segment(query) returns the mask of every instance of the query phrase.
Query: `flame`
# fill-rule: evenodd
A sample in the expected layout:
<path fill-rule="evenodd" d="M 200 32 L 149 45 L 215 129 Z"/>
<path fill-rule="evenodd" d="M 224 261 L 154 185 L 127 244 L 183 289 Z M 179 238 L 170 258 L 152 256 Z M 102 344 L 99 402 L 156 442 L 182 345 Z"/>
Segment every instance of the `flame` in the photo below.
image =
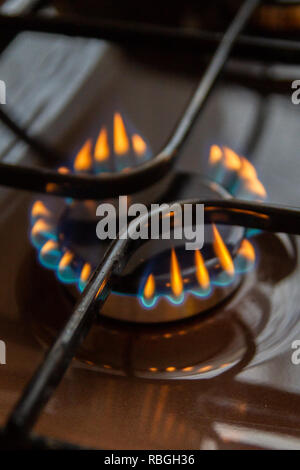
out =
<path fill-rule="evenodd" d="M 155 292 L 155 280 L 153 274 L 150 274 L 147 279 L 144 289 L 144 297 L 148 300 L 152 298 Z"/>
<path fill-rule="evenodd" d="M 144 155 L 147 149 L 147 147 L 146 143 L 140 135 L 136 134 L 132 135 L 132 145 L 135 152 L 138 156 L 140 156 Z"/>
<path fill-rule="evenodd" d="M 51 232 L 52 228 L 46 221 L 42 219 L 38 219 L 33 226 L 31 231 L 31 235 L 34 237 L 42 233 L 49 232 Z"/>
<path fill-rule="evenodd" d="M 256 179 L 257 177 L 257 173 L 255 168 L 252 163 L 245 158 L 243 157 L 241 157 L 241 166 L 239 172 L 239 176 L 244 179 Z"/>
<path fill-rule="evenodd" d="M 47 183 L 46 186 L 46 192 L 50 193 L 53 192 L 57 191 L 59 188 L 59 186 L 55 183 Z M 59 167 L 57 171 L 61 174 L 67 174 L 71 171 L 66 167 L 62 166 L 63 167 Z"/>
<path fill-rule="evenodd" d="M 257 179 L 252 179 L 246 180 L 245 185 L 246 189 L 252 193 L 256 194 L 258 197 L 265 198 L 267 194 L 265 189 L 263 185 L 260 181 L 260 180 L 256 178 Z"/>
<path fill-rule="evenodd" d="M 173 294 L 177 297 L 178 297 L 182 294 L 183 290 L 183 282 L 180 270 L 180 268 L 174 248 L 172 248 L 171 257 L 171 287 Z"/>
<path fill-rule="evenodd" d="M 124 156 L 124 159 L 118 159 L 116 165 L 114 165 L 115 171 L 129 171 L 132 166 L 132 158 L 134 154 L 136 160 L 140 157 L 150 157 L 151 153 L 148 149 L 147 143 L 140 134 L 131 132 L 126 128 L 124 119 L 120 112 L 115 112 L 113 115 L 112 143 L 111 144 L 110 128 L 104 125 L 100 129 L 98 137 L 88 139 L 78 153 L 74 160 L 73 171 L 78 172 L 87 172 L 92 171 L 97 173 L 110 171 L 110 165 L 106 166 L 110 157 L 114 158 L 117 156 Z M 57 186 L 51 183 L 47 188 L 48 192 L 57 190 Z M 63 167 L 57 171 L 63 173 L 67 173 L 68 169 Z M 129 128 L 133 126 L 128 124 Z"/>
<path fill-rule="evenodd" d="M 45 242 L 41 247 L 39 254 L 39 259 L 42 265 L 47 268 L 50 269 L 56 269 L 59 263 L 61 257 L 61 253 L 58 242 L 52 239 L 51 241 L 51 239 L 46 241 Z"/>
<path fill-rule="evenodd" d="M 46 186 L 46 192 L 50 193 L 53 192 L 57 191 L 58 187 L 58 185 L 54 183 L 47 183 Z"/>
<path fill-rule="evenodd" d="M 245 239 L 242 242 L 237 254 L 243 257 L 252 262 L 256 261 L 255 260 L 255 250 L 253 246 L 250 242 L 249 240 Z"/>
<path fill-rule="evenodd" d="M 105 127 L 104 126 L 101 130 L 96 143 L 95 148 L 94 156 L 96 161 L 101 162 L 105 160 L 109 157 L 110 153 L 108 141 L 107 131 Z"/>
<path fill-rule="evenodd" d="M 48 210 L 42 201 L 39 200 L 35 202 L 32 208 L 32 212 L 31 213 L 33 217 L 42 217 L 40 216 L 49 217 L 51 214 L 49 210 Z"/>
<path fill-rule="evenodd" d="M 223 153 L 220 147 L 216 145 L 212 145 L 210 149 L 209 163 L 213 165 L 214 165 L 219 162 L 222 158 L 223 157 Z"/>
<path fill-rule="evenodd" d="M 96 294 L 96 299 L 101 295 L 102 295 L 103 292 L 107 284 L 107 279 L 104 279 L 99 288 Z"/>
<path fill-rule="evenodd" d="M 70 265 L 73 260 L 74 256 L 72 252 L 68 251 L 67 250 L 61 259 L 59 265 L 59 269 L 61 270 L 65 268 Z"/>
<path fill-rule="evenodd" d="M 224 164 L 227 169 L 237 171 L 239 170 L 241 166 L 241 162 L 240 158 L 232 149 L 225 147 L 224 148 Z"/>
<path fill-rule="evenodd" d="M 58 172 L 61 174 L 67 174 L 69 173 L 69 169 L 66 167 L 60 167 L 59 169 L 58 167 Z"/>
<path fill-rule="evenodd" d="M 91 151 L 92 145 L 91 139 L 88 139 L 77 155 L 74 162 L 74 169 L 77 171 L 86 171 L 91 169 L 92 168 L 93 160 Z"/>
<path fill-rule="evenodd" d="M 126 132 L 124 123 L 120 113 L 115 113 L 114 118 L 114 149 L 116 154 L 121 155 L 125 154 L 128 152 L 129 148 L 129 141 Z"/>
<path fill-rule="evenodd" d="M 89 263 L 85 263 L 83 267 L 81 272 L 80 279 L 83 283 L 87 282 L 91 274 L 92 269 L 90 264 Z"/>
<path fill-rule="evenodd" d="M 44 255 L 45 255 L 53 251 L 58 249 L 58 243 L 53 240 L 48 240 L 43 246 L 41 250 L 41 254 Z"/>
<path fill-rule="evenodd" d="M 223 147 L 223 154 L 221 148 L 216 145 L 212 145 L 210 151 L 209 162 L 211 165 L 215 165 L 220 161 L 222 161 L 225 168 L 232 171 L 236 171 L 240 179 L 244 183 L 244 187 L 251 193 L 263 199 L 267 196 L 266 191 L 263 185 L 259 179 L 255 168 L 251 162 L 244 157 L 241 157 L 235 152 L 231 149 L 227 147 Z"/>
<path fill-rule="evenodd" d="M 256 170 L 252 164 L 246 158 L 242 157 L 241 160 L 241 167 L 239 173 L 240 178 L 244 180 L 244 183 L 247 190 L 253 193 L 262 198 L 266 198 L 266 191 L 263 185 L 259 179 L 258 179 Z"/>
<path fill-rule="evenodd" d="M 220 261 L 222 268 L 231 276 L 235 275 L 234 274 L 234 266 L 233 261 L 229 252 L 217 228 L 213 223 L 212 225 L 214 237 L 214 241 L 213 246 L 214 246 L 214 250 Z"/>
<path fill-rule="evenodd" d="M 201 251 L 197 250 L 196 249 L 195 254 L 196 275 L 199 284 L 201 288 L 206 289 L 208 289 L 210 285 L 210 280 L 209 275 L 202 256 Z"/>

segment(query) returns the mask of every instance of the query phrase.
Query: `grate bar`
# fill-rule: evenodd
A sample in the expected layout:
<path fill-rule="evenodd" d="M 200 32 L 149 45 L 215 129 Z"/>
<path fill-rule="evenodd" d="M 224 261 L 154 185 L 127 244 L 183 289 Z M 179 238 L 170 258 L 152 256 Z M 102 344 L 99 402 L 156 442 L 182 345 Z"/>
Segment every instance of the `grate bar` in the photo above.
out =
<path fill-rule="evenodd" d="M 44 361 L 40 367 L 32 378 L 23 395 L 12 414 L 7 424 L 5 434 L 8 435 L 14 434 L 21 442 L 36 420 L 41 409 L 48 400 L 61 379 L 71 360 L 78 346 L 86 335 L 95 317 L 96 309 L 99 310 L 104 303 L 110 291 L 113 276 L 117 275 L 123 268 L 126 260 L 125 251 L 127 240 L 120 240 L 119 243 L 113 245 L 108 250 L 98 268 L 94 273 L 90 282 L 78 302 L 70 318 L 46 356 Z"/>
<path fill-rule="evenodd" d="M 223 33 L 206 30 L 201 30 L 194 28 L 179 28 L 141 23 L 134 23 L 123 21 L 111 21 L 98 19 L 94 20 L 66 16 L 52 17 L 39 16 L 30 14 L 15 16 L 0 15 L 0 34 L 7 31 L 15 34 L 25 31 L 60 34 L 72 37 L 81 37 L 102 39 L 117 43 L 133 45 L 137 47 L 143 47 L 148 46 L 152 48 L 156 46 L 160 48 L 164 46 L 174 50 L 182 49 L 200 51 L 209 54 L 213 52 L 222 39 Z M 298 63 L 300 59 L 297 54 L 300 48 L 299 41 L 258 36 L 241 35 L 237 40 L 232 54 L 237 57 L 257 60 L 281 62 L 286 63 Z"/>

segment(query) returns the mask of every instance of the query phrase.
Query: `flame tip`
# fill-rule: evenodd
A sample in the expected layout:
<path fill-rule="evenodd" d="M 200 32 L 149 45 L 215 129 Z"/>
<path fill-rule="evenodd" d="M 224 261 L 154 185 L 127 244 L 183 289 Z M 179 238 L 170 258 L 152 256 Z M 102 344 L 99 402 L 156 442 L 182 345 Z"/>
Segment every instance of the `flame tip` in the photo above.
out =
<path fill-rule="evenodd" d="M 114 150 L 117 155 L 122 155 L 126 154 L 129 150 L 129 142 L 125 127 L 125 125 L 122 117 L 120 113 L 116 112 L 114 115 Z"/>
<path fill-rule="evenodd" d="M 153 297 L 155 293 L 155 279 L 152 273 L 150 273 L 146 281 L 144 288 L 144 292 L 143 292 L 145 299 L 149 300 L 149 299 L 153 298 Z"/>
<path fill-rule="evenodd" d="M 199 250 L 195 250 L 195 256 L 196 274 L 197 280 L 201 288 L 205 290 L 209 289 L 210 285 L 210 279 L 209 274 L 205 265 L 205 263 L 202 255 L 200 251 Z"/>
<path fill-rule="evenodd" d="M 172 247 L 171 254 L 171 271 L 170 269 L 171 277 L 171 288 L 174 295 L 178 298 L 182 295 L 183 291 L 183 282 L 179 264 L 174 247 Z"/>
<path fill-rule="evenodd" d="M 233 276 L 235 272 L 234 264 L 231 256 L 228 249 L 225 244 L 215 224 L 213 222 L 212 226 L 214 238 L 214 242 L 213 245 L 215 252 L 219 259 L 221 265 L 224 271 L 231 276 Z"/>
<path fill-rule="evenodd" d="M 107 130 L 105 126 L 103 126 L 100 131 L 98 138 L 95 145 L 94 154 L 95 159 L 97 162 L 101 162 L 106 160 L 109 158 L 110 152 L 108 140 Z"/>
<path fill-rule="evenodd" d="M 77 171 L 87 171 L 91 169 L 92 167 L 93 162 L 92 153 L 92 140 L 88 139 L 82 147 L 78 153 L 75 159 L 74 164 L 74 169 Z"/>

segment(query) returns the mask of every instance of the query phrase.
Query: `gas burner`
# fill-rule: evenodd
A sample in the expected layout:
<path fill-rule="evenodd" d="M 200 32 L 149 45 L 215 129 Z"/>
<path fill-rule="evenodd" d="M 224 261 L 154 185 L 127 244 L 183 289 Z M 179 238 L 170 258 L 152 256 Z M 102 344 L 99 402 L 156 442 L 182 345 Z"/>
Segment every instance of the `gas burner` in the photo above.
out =
<path fill-rule="evenodd" d="M 255 259 L 255 253 L 250 241 L 245 238 L 245 232 L 241 227 L 215 226 L 205 225 L 205 245 L 202 251 L 186 251 L 184 247 L 185 240 L 150 240 L 141 247 L 136 250 L 119 280 L 115 284 L 114 291 L 107 301 L 101 313 L 108 317 L 128 321 L 154 323 L 182 319 L 205 311 L 213 307 L 230 295 L 239 285 L 242 275 L 253 267 Z M 31 238 L 34 245 L 39 251 L 39 259 L 42 265 L 55 271 L 58 278 L 76 299 L 85 286 L 91 273 L 106 251 L 108 244 L 98 239 L 96 235 L 96 227 L 98 219 L 96 215 L 97 202 L 65 202 L 60 200 L 50 201 L 39 200 L 32 206 L 32 223 Z M 175 174 L 164 197 L 161 202 L 169 202 L 175 192 L 186 199 L 192 199 L 197 195 L 204 198 L 217 199 L 231 196 L 227 192 L 215 183 L 206 182 L 200 177 L 182 173 Z M 118 309 L 121 301 L 123 310 Z"/>
<path fill-rule="evenodd" d="M 196 317 L 172 323 L 145 325 L 122 322 L 107 318 L 103 315 L 98 317 L 85 341 L 76 356 L 79 361 L 104 373 L 145 379 L 184 380 L 213 378 L 240 368 L 255 365 L 273 357 L 290 344 L 293 336 L 298 328 L 298 319 L 293 309 L 299 299 L 298 276 L 295 268 L 298 262 L 298 249 L 292 238 L 285 236 L 277 236 L 263 233 L 253 237 L 252 241 L 257 255 L 256 269 L 245 276 L 236 295 L 229 297 L 226 303 L 217 305 L 213 310 Z M 74 296 L 46 270 L 41 270 L 40 265 L 31 257 L 25 260 L 20 283 L 24 288 L 18 293 L 25 317 L 26 324 L 30 323 L 34 334 L 43 345 L 51 344 L 71 313 L 74 303 Z M 39 307 L 40 303 L 31 302 L 37 294 L 44 306 L 42 314 Z M 256 345 L 255 361 L 251 355 L 254 341 Z M 37 283 L 34 289 L 30 280 L 33 275 Z M 122 301 L 113 293 L 114 304 Z M 275 299 L 286 299 L 279 303 Z M 124 310 L 124 297 L 121 305 Z"/>
<path fill-rule="evenodd" d="M 70 163 L 69 167 L 61 167 L 58 171 L 65 172 L 71 171 L 78 173 L 98 174 L 108 172 L 117 172 L 126 171 L 149 160 L 153 155 L 150 145 L 142 135 L 137 130 L 128 117 L 124 117 L 124 113 L 115 112 L 111 118 L 106 120 L 106 124 L 102 125 L 100 131 L 96 131 L 92 138 L 87 139 L 81 147 L 79 148 L 74 160 Z M 111 128 L 112 132 L 108 132 Z"/>

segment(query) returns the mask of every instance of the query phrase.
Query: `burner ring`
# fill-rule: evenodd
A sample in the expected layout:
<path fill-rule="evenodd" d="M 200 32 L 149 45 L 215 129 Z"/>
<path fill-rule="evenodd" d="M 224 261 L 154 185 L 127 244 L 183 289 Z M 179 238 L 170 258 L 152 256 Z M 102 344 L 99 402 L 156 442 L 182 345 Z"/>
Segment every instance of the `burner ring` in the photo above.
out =
<path fill-rule="evenodd" d="M 195 252 L 188 252 L 177 246 L 173 248 L 169 247 L 164 251 L 155 252 L 152 240 L 135 252 L 128 264 L 123 275 L 116 281 L 113 293 L 109 297 L 100 314 L 121 321 L 141 323 L 162 323 L 184 319 L 207 311 L 226 299 L 237 289 L 245 272 L 254 264 L 254 260 L 244 266 L 245 259 L 240 259 L 239 251 L 245 241 L 245 230 L 240 227 L 225 226 L 216 230 L 226 249 L 232 264 L 232 273 L 228 274 L 216 252 L 213 244 L 214 230 L 210 224 L 208 230 L 201 267 L 205 266 L 209 283 L 204 287 L 199 284 L 198 269 Z M 50 208 L 49 201 L 45 201 L 43 219 L 39 219 L 40 212 L 33 205 L 33 216 L 32 241 L 40 249 L 39 258 L 42 264 L 55 270 L 58 277 L 76 300 L 80 294 L 78 290 L 83 290 L 89 274 L 104 254 L 107 244 L 98 240 L 95 233 L 97 203 L 89 201 L 68 203 L 57 199 L 56 206 Z M 183 173 L 176 173 L 166 191 L 160 203 L 173 201 L 177 198 L 188 200 L 199 196 L 203 199 L 217 199 L 230 197 L 229 193 L 217 184 L 205 180 L 200 176 Z M 174 295 L 171 272 L 173 265 L 173 249 L 182 281 L 182 292 Z M 153 274 L 156 284 L 156 289 L 152 297 L 147 298 L 145 294 L 145 284 L 149 275 L 149 265 L 153 270 Z M 161 247 L 164 240 L 158 240 L 155 247 Z M 43 236 L 50 237 L 50 241 L 45 243 Z M 42 227 L 42 231 L 36 230 L 36 224 Z M 150 255 L 146 251 L 151 246 Z M 55 214 L 55 221 L 50 218 Z M 91 268 L 86 272 L 86 265 Z M 45 227 L 47 220 L 49 227 Z"/>
<path fill-rule="evenodd" d="M 257 254 L 257 268 L 245 276 L 237 293 L 211 312 L 173 323 L 145 325 L 122 322 L 100 316 L 95 321 L 90 332 L 77 353 L 77 366 L 82 367 L 82 363 L 106 374 L 156 380 L 188 380 L 209 379 L 234 370 L 236 364 L 248 368 L 275 357 L 280 351 L 288 350 L 299 329 L 297 306 L 300 294 L 299 289 L 298 255 L 299 243 L 285 236 L 262 233 L 253 238 Z M 18 301 L 27 326 L 29 323 L 34 334 L 43 345 L 49 345 L 66 322 L 74 306 L 74 298 L 66 288 L 56 280 L 52 273 L 42 268 L 31 254 L 24 259 L 24 269 L 20 270 L 20 284 L 24 288 L 18 291 Z M 251 363 L 242 363 L 247 346 L 244 336 L 235 320 L 240 319 L 255 342 L 256 354 Z M 44 301 L 44 309 L 40 308 Z"/>

